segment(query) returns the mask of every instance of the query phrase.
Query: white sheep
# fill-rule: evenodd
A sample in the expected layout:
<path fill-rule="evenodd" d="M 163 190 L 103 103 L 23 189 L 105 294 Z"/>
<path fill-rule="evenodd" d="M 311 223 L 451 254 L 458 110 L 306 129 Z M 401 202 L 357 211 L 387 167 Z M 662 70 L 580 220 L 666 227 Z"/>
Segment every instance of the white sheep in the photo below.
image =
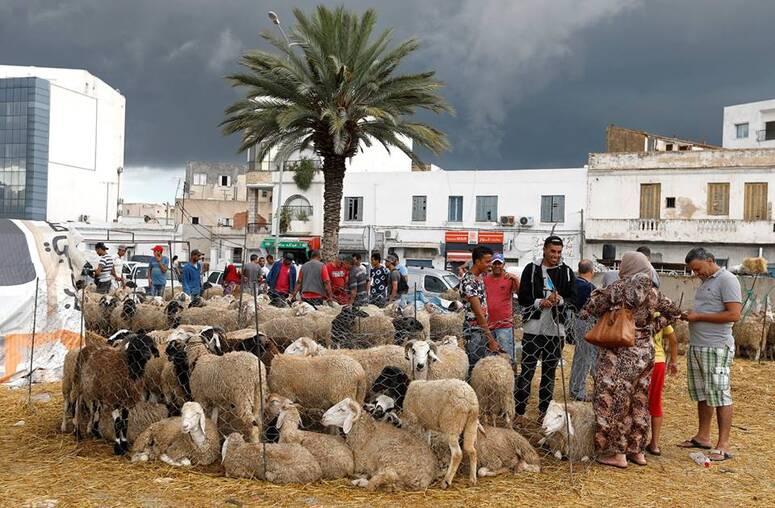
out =
<path fill-rule="evenodd" d="M 546 443 L 558 460 L 566 456 L 571 462 L 585 462 L 591 460 L 594 456 L 594 435 L 596 427 L 595 415 L 591 404 L 587 402 L 567 402 L 567 414 L 563 404 L 551 400 L 542 423 L 542 430 L 544 437 L 538 443 L 542 445 Z"/>
<path fill-rule="evenodd" d="M 307 336 L 313 336 L 315 332 L 315 320 L 307 315 L 303 317 L 279 317 L 265 322 L 259 325 L 259 331 L 263 333 L 277 344 L 282 349 L 292 342 L 300 337 Z"/>
<path fill-rule="evenodd" d="M 477 395 L 479 402 L 481 420 L 495 426 L 501 423 L 510 428 L 515 416 L 514 382 L 514 372 L 508 357 L 499 355 L 492 355 L 478 361 L 472 370 L 470 383 Z"/>
<path fill-rule="evenodd" d="M 354 469 L 353 454 L 343 439 L 338 436 L 300 430 L 301 417 L 298 409 L 289 399 L 276 395 L 271 395 L 267 402 L 268 417 L 278 416 L 276 426 L 279 431 L 279 443 L 295 443 L 303 446 L 313 455 L 320 465 L 323 479 L 335 479 L 352 476 Z"/>
<path fill-rule="evenodd" d="M 220 440 L 215 422 L 208 421 L 200 404 L 193 402 L 186 402 L 182 408 L 180 417 L 167 418 L 151 425 L 142 432 L 134 442 L 131 460 L 136 461 L 160 460 L 172 466 L 208 465 L 214 463 L 219 457 L 220 451 L 219 446 Z"/>
<path fill-rule="evenodd" d="M 269 376 L 269 386 L 271 390 L 300 404 L 306 409 L 325 410 L 343 399 L 349 397 L 363 404 L 368 388 L 365 372 L 358 361 L 343 355 L 331 355 L 304 357 L 282 354 L 274 357 Z"/>
<path fill-rule="evenodd" d="M 466 352 L 458 346 L 456 337 L 448 336 L 438 343 L 427 341 L 410 341 L 405 344 L 405 356 L 410 364 L 409 376 L 413 379 L 458 379 L 465 380 L 468 375 L 468 358 Z"/>
<path fill-rule="evenodd" d="M 470 466 L 469 481 L 474 486 L 477 481 L 477 454 L 476 447 L 479 412 L 479 404 L 474 389 L 464 381 L 457 379 L 444 379 L 431 381 L 415 380 L 410 383 L 404 400 L 403 409 L 404 420 L 411 425 L 418 425 L 427 431 L 436 431 L 446 435 L 451 455 L 450 463 L 442 484 L 443 489 L 451 485 L 462 458 L 459 437 L 463 434 L 463 448 L 467 455 Z"/>
<path fill-rule="evenodd" d="M 355 473 L 368 476 L 352 481 L 354 485 L 372 490 L 383 488 L 387 490 L 426 490 L 437 475 L 436 460 L 428 444 L 421 438 L 406 430 L 397 428 L 390 424 L 375 421 L 369 414 L 362 410 L 360 403 L 347 398 L 327 410 L 322 419 L 322 424 L 340 427 L 346 435 L 346 441 L 353 453 Z"/>
<path fill-rule="evenodd" d="M 221 454 L 223 466 L 227 477 L 236 478 L 252 478 L 264 480 L 274 483 L 310 483 L 320 480 L 322 475 L 320 465 L 311 453 L 300 444 L 276 444 L 246 443 L 240 433 L 232 433 L 224 441 Z M 264 450 L 266 455 L 266 461 L 264 461 Z"/>

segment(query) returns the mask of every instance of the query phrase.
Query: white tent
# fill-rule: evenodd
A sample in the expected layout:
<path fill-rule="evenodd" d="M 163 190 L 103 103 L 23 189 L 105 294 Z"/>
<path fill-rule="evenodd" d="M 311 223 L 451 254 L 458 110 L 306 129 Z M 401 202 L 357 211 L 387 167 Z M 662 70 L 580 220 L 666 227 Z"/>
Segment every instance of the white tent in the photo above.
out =
<path fill-rule="evenodd" d="M 33 357 L 33 382 L 61 379 L 62 363 L 67 350 L 80 344 L 81 311 L 74 283 L 79 277 L 85 262 L 83 254 L 77 248 L 78 238 L 62 225 L 43 222 L 0 219 L 0 383 L 26 384 L 30 366 L 30 357 Z M 33 322 L 35 322 L 35 348 L 32 354 Z"/>

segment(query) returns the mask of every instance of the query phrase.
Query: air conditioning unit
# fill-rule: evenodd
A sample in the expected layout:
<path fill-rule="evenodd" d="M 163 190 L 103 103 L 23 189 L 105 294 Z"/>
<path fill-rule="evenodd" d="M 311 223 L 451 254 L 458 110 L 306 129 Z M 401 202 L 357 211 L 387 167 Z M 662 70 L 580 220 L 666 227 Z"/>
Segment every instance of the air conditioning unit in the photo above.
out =
<path fill-rule="evenodd" d="M 79 221 L 81 222 L 88 223 L 90 219 L 90 216 L 85 214 L 79 216 Z"/>
<path fill-rule="evenodd" d="M 395 239 L 396 235 L 396 232 L 393 230 L 385 230 L 384 234 L 384 238 L 387 240 L 391 239 Z"/>
<path fill-rule="evenodd" d="M 534 217 L 525 216 L 521 216 L 519 220 L 519 225 L 522 227 L 532 227 L 536 224 L 535 223 Z"/>
<path fill-rule="evenodd" d="M 501 226 L 514 226 L 515 224 L 515 216 L 501 216 L 499 221 Z"/>

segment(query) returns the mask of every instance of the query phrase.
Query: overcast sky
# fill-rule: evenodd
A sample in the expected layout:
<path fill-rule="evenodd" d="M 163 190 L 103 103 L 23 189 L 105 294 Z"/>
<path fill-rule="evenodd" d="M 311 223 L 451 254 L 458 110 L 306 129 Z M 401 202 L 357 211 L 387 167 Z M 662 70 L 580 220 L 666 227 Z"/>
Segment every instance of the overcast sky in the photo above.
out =
<path fill-rule="evenodd" d="M 722 106 L 775 97 L 775 66 L 773 62 L 775 2 L 767 0 L 428 0 L 344 1 L 351 9 L 377 8 L 380 28 L 394 27 L 396 40 L 414 36 L 424 45 L 407 63 L 406 70 L 434 69 L 447 85 L 443 93 L 456 110 L 456 116 L 424 117 L 448 133 L 453 149 L 429 160 L 447 169 L 502 169 L 582 166 L 588 153 L 604 149 L 604 128 L 610 123 L 720 144 Z M 119 90 L 127 99 L 125 197 L 129 200 L 172 200 L 183 165 L 189 160 L 243 160 L 236 152 L 236 139 L 222 136 L 217 125 L 236 94 L 224 80 L 244 50 L 264 46 L 257 33 L 273 29 L 265 13 L 275 9 L 285 24 L 292 24 L 291 7 L 308 9 L 320 2 L 273 0 L 0 0 L 0 64 L 85 68 Z"/>

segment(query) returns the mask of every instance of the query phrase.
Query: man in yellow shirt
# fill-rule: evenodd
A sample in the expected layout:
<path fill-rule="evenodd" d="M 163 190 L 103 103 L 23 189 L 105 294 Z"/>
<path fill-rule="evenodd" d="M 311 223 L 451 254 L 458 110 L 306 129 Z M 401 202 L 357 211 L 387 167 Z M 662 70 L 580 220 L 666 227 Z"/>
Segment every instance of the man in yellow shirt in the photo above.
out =
<path fill-rule="evenodd" d="M 670 361 L 667 365 L 667 374 L 673 376 L 677 374 L 677 341 L 672 326 L 667 326 L 657 333 L 653 338 L 655 352 L 654 365 L 649 390 L 649 409 L 651 417 L 651 440 L 645 450 L 652 455 L 661 455 L 659 440 L 663 417 L 662 398 L 666 369 L 666 355 L 663 341 L 667 340 L 670 354 Z"/>

